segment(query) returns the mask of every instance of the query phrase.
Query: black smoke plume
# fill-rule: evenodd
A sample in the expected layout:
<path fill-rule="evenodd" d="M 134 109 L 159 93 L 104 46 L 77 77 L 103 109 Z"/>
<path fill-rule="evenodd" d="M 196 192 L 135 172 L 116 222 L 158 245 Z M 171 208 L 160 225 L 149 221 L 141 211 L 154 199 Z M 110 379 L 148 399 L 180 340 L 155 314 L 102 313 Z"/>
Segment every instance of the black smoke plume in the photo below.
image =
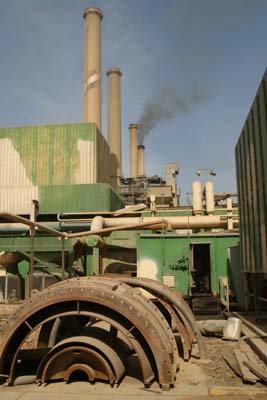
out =
<path fill-rule="evenodd" d="M 193 85 L 190 95 L 187 99 L 180 97 L 175 88 L 165 88 L 161 90 L 159 94 L 155 97 L 146 102 L 138 123 L 139 127 L 139 144 L 144 144 L 145 138 L 159 123 L 168 120 L 174 119 L 178 113 L 184 114 L 189 112 L 193 106 L 205 101 L 208 99 L 208 95 L 200 90 L 196 85 Z"/>

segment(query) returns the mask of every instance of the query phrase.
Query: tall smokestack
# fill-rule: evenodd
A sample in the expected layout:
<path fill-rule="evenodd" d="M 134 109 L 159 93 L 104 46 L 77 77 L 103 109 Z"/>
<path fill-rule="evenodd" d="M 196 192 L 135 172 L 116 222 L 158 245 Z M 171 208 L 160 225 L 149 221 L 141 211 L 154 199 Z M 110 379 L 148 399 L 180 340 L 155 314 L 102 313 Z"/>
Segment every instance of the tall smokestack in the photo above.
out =
<path fill-rule="evenodd" d="M 138 177 L 142 177 L 145 176 L 145 146 L 143 145 L 138 145 Z"/>
<path fill-rule="evenodd" d="M 113 68 L 108 69 L 107 73 L 108 79 L 108 142 L 110 146 L 111 154 L 111 185 L 117 190 L 119 183 L 119 179 L 122 174 L 122 169 L 121 162 L 122 164 L 121 145 L 121 90 L 120 79 L 122 74 L 119 68 Z"/>
<path fill-rule="evenodd" d="M 83 122 L 91 122 L 95 123 L 101 132 L 101 121 L 102 117 L 101 112 L 101 21 L 103 17 L 102 11 L 98 8 L 89 7 L 85 10 L 83 16 L 85 20 L 85 41 L 84 64 L 84 84 L 83 107 Z"/>
<path fill-rule="evenodd" d="M 137 164 L 138 166 L 137 160 L 137 156 L 138 136 L 138 125 L 136 124 L 131 124 L 129 125 L 130 143 L 130 177 L 135 178 L 137 177 Z"/>

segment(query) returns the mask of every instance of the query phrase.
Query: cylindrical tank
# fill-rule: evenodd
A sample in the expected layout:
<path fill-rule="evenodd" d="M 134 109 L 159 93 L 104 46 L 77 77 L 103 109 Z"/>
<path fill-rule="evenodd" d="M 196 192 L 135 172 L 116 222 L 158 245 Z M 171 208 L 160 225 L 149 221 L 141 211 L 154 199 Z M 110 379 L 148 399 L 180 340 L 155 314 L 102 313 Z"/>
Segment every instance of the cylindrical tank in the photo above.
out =
<path fill-rule="evenodd" d="M 138 157 L 137 156 L 138 136 L 138 125 L 136 124 L 131 124 L 129 125 L 130 143 L 130 177 L 132 178 L 136 178 L 137 176 L 137 165 L 138 165 L 137 161 Z"/>
<path fill-rule="evenodd" d="M 85 27 L 85 41 L 84 64 L 84 82 L 83 105 L 83 118 L 84 122 L 91 122 L 95 123 L 101 132 L 101 121 L 102 117 L 101 106 L 101 21 L 103 17 L 102 11 L 98 8 L 90 7 L 84 11 Z"/>
<path fill-rule="evenodd" d="M 121 147 L 121 90 L 120 79 L 122 74 L 119 68 L 112 67 L 107 71 L 108 81 L 108 142 L 110 146 L 111 156 L 111 184 L 116 190 L 119 184 L 119 180 L 122 174 L 122 169 L 121 164 L 122 160 Z"/>
<path fill-rule="evenodd" d="M 194 181 L 192 184 L 192 200 L 193 212 L 195 215 L 200 214 L 202 214 L 202 191 L 201 182 L 199 181 Z"/>
<path fill-rule="evenodd" d="M 205 193 L 206 207 L 206 211 L 208 215 L 210 215 L 214 214 L 214 187 L 213 182 L 209 181 L 207 181 L 205 185 Z"/>
<path fill-rule="evenodd" d="M 145 146 L 141 145 L 138 145 L 138 151 L 137 149 L 138 159 L 138 177 L 142 177 L 145 176 Z"/>

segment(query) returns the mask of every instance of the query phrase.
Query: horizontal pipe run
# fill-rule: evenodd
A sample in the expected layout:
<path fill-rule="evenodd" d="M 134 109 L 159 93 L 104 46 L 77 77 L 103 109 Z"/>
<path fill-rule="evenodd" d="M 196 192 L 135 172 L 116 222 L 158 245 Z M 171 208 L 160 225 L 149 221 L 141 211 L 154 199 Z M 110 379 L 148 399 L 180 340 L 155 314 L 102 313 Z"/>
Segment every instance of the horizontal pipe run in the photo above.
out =
<path fill-rule="evenodd" d="M 62 238 L 71 238 L 108 233 L 115 231 L 141 229 L 157 230 L 160 229 L 207 229 L 218 228 L 227 229 L 228 217 L 215 215 L 209 216 L 198 215 L 194 216 L 170 216 L 162 218 L 156 217 L 135 217 L 113 218 L 103 218 L 98 216 L 92 221 L 91 230 L 85 230 L 69 234 L 53 228 L 58 224 L 54 223 L 49 223 L 54 226 L 52 228 L 47 224 L 41 224 L 31 220 L 6 212 L 0 212 L 0 218 L 15 222 L 14 224 L 0 224 L 0 232 L 25 232 L 24 225 Z M 238 217 L 232 217 L 233 219 L 234 227 L 238 227 L 239 224 Z M 59 224 L 58 229 L 62 229 Z M 82 225 L 78 228 L 83 229 Z"/>
<path fill-rule="evenodd" d="M 42 224 L 36 223 L 36 222 L 17 215 L 6 212 L 0 212 L 0 218 L 15 222 L 20 223 L 34 229 L 37 229 L 44 232 L 63 238 L 67 238 L 67 234 L 54 229 Z"/>
<path fill-rule="evenodd" d="M 145 224 L 148 226 L 152 224 L 160 223 L 166 223 L 170 225 L 175 229 L 184 229 L 191 228 L 195 229 L 200 228 L 227 228 L 227 216 L 198 216 L 176 216 L 174 217 L 170 216 L 162 218 L 158 217 L 148 217 L 118 218 L 103 218 L 103 228 L 114 227 L 129 224 L 135 225 L 140 224 Z"/>
<path fill-rule="evenodd" d="M 78 237 L 108 233 L 115 231 L 123 230 L 144 229 L 154 230 L 161 229 L 190 229 L 213 228 L 223 228 L 227 229 L 227 217 L 213 216 L 182 216 L 178 217 L 167 217 L 163 218 L 151 217 L 138 218 L 140 217 L 126 218 L 102 218 L 103 223 L 102 228 L 98 225 L 99 229 L 69 234 L 68 238 Z M 238 220 L 235 220 L 233 224 L 238 225 Z"/>
<path fill-rule="evenodd" d="M 121 225 L 113 227 L 104 228 L 92 231 L 85 231 L 76 233 L 68 234 L 68 238 L 74 238 L 93 235 L 98 235 L 108 233 L 110 233 L 114 231 L 133 230 L 144 229 L 156 230 L 161 229 L 166 229 L 168 225 L 166 224 L 168 223 L 161 223 L 155 222 L 157 223 L 150 223 L 148 226 L 148 223 L 141 223 L 135 224 Z"/>

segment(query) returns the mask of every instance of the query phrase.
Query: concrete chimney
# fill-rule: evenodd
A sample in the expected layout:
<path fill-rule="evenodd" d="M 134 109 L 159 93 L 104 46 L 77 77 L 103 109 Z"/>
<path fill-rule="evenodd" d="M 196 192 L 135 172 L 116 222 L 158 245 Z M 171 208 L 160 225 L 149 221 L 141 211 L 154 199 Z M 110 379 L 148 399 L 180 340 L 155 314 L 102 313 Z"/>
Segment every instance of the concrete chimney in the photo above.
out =
<path fill-rule="evenodd" d="M 138 157 L 138 177 L 142 177 L 145 176 L 145 146 L 141 145 L 138 145 L 137 151 Z"/>
<path fill-rule="evenodd" d="M 103 17 L 102 11 L 98 8 L 89 7 L 85 10 L 83 16 L 85 20 L 85 41 L 84 64 L 84 81 L 83 104 L 83 122 L 91 122 L 95 123 L 100 131 L 102 127 L 101 121 L 102 117 L 101 112 L 101 21 Z"/>
<path fill-rule="evenodd" d="M 108 79 L 108 142 L 110 146 L 111 154 L 111 184 L 114 189 L 117 190 L 120 180 L 122 174 L 122 170 L 121 137 L 121 88 L 120 79 L 122 74 L 119 68 L 113 68 L 108 69 L 107 73 Z"/>
<path fill-rule="evenodd" d="M 138 169 L 137 170 L 138 160 L 137 151 L 138 141 L 138 125 L 136 124 L 131 124 L 129 125 L 130 143 L 130 177 L 132 178 L 136 178 L 138 174 L 137 175 Z"/>

